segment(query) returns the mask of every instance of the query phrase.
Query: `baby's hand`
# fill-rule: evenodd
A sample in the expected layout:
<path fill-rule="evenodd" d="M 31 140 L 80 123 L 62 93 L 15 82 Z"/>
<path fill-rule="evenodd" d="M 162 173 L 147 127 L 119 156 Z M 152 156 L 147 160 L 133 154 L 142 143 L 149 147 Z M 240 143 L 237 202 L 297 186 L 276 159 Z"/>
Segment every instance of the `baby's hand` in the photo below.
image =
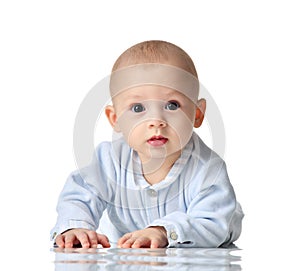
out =
<path fill-rule="evenodd" d="M 164 227 L 157 226 L 155 227 L 151 227 L 141 230 L 140 230 L 125 234 L 124 236 L 119 239 L 118 243 L 118 247 L 121 248 L 161 248 L 167 246 L 168 243 L 166 231 Z"/>
<path fill-rule="evenodd" d="M 80 245 L 84 248 L 96 248 L 98 244 L 100 244 L 104 247 L 106 248 L 110 247 L 110 244 L 107 237 L 105 235 L 99 234 L 94 231 L 91 230 L 78 228 L 79 229 L 72 229 L 60 234 L 56 237 L 55 241 L 58 247 L 63 248 L 72 248 L 73 246 Z"/>

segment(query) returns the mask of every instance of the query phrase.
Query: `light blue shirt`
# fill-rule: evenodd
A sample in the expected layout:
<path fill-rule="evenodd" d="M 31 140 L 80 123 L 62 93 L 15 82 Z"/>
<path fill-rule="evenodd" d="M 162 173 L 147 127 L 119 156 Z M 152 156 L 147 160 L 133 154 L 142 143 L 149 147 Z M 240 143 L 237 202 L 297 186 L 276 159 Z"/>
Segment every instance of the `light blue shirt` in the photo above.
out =
<path fill-rule="evenodd" d="M 228 177 L 225 163 L 218 155 L 207 147 L 195 132 L 164 180 L 154 185 L 147 183 L 143 176 L 140 160 L 136 152 L 132 150 L 122 138 L 112 142 L 102 142 L 96 150 L 93 162 L 87 167 L 72 173 L 69 177 L 60 195 L 57 207 L 58 217 L 57 222 L 51 233 L 52 238 L 70 228 L 85 228 L 93 230 L 99 229 L 101 233 L 106 234 L 112 244 L 117 243 L 118 239 L 126 233 L 152 226 L 162 226 L 166 229 L 169 243 L 167 247 L 217 247 L 229 244 L 236 240 L 241 232 L 241 224 L 243 213 L 239 204 L 236 200 L 235 194 Z"/>

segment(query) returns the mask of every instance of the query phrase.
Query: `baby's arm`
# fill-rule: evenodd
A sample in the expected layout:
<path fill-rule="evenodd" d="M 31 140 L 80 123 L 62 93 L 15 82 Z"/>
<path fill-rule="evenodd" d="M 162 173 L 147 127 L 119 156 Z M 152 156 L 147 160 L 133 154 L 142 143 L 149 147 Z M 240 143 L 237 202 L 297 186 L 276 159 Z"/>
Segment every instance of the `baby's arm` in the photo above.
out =
<path fill-rule="evenodd" d="M 72 229 L 58 235 L 55 240 L 56 245 L 61 248 L 71 248 L 79 245 L 84 248 L 96 248 L 98 244 L 100 244 L 104 247 L 106 248 L 110 247 L 110 244 L 108 239 L 105 235 L 99 234 L 94 231 L 86 229 L 79 228 L 77 229 Z"/>
<path fill-rule="evenodd" d="M 59 247 L 70 247 L 78 245 L 85 247 L 95 247 L 98 243 L 105 247 L 110 246 L 107 237 L 96 232 L 99 226 L 99 221 L 103 213 L 107 206 L 107 202 L 111 202 L 111 198 L 114 190 L 109 180 L 116 180 L 113 161 L 107 157 L 111 157 L 110 152 L 111 145 L 103 142 L 96 150 L 92 161 L 88 166 L 74 172 L 69 176 L 60 195 L 57 206 L 57 211 L 58 215 L 56 224 L 51 233 L 51 240 L 56 242 Z"/>
<path fill-rule="evenodd" d="M 239 205 L 236 201 L 234 192 L 228 177 L 225 164 L 217 160 L 211 162 L 211 168 L 204 174 L 204 180 L 200 186 L 197 180 L 191 184 L 189 188 L 189 196 L 191 200 L 188 204 L 186 212 L 181 211 L 177 211 L 170 213 L 163 217 L 152 222 L 147 226 L 161 226 L 166 229 L 169 247 L 216 247 L 233 242 L 239 237 L 241 230 L 241 222 L 243 215 Z M 203 179 L 203 175 L 199 175 L 198 180 Z"/>
<path fill-rule="evenodd" d="M 163 247 L 218 247 L 235 241 L 239 236 L 241 229 L 241 222 L 243 215 L 239 205 L 236 201 L 235 194 L 228 177 L 225 164 L 220 160 L 211 161 L 211 167 L 209 171 L 205 171 L 204 174 L 198 175 L 194 182 L 190 184 L 187 197 L 190 199 L 186 212 L 178 210 L 170 213 L 165 216 L 155 220 L 144 229 L 128 233 L 119 239 L 118 246 L 123 248 L 152 247 L 150 248 Z M 202 184 L 199 180 L 203 180 Z"/>
<path fill-rule="evenodd" d="M 60 195 L 57 207 L 58 217 L 57 222 L 51 233 L 52 239 L 60 247 L 72 247 L 80 244 L 84 247 L 93 247 L 99 243 L 106 247 L 108 244 L 107 237 L 98 234 L 94 231 L 98 228 L 99 221 L 106 206 L 106 202 L 96 195 L 91 186 L 86 183 L 79 173 L 72 173 L 68 179 Z"/>

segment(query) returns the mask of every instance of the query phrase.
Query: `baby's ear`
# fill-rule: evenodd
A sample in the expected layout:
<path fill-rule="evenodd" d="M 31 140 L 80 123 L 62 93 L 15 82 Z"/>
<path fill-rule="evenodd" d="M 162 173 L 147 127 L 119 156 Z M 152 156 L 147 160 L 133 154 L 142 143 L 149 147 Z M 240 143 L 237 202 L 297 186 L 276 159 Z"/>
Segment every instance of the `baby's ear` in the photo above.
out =
<path fill-rule="evenodd" d="M 199 128 L 201 125 L 204 119 L 204 117 L 206 109 L 206 101 L 205 99 L 201 99 L 197 102 L 197 106 L 195 116 L 194 126 L 195 128 Z"/>
<path fill-rule="evenodd" d="M 114 130 L 116 131 L 114 132 L 120 132 L 120 130 L 117 120 L 117 116 L 115 110 L 115 108 L 113 106 L 109 105 L 105 107 L 105 113 L 107 117 L 109 122 Z"/>

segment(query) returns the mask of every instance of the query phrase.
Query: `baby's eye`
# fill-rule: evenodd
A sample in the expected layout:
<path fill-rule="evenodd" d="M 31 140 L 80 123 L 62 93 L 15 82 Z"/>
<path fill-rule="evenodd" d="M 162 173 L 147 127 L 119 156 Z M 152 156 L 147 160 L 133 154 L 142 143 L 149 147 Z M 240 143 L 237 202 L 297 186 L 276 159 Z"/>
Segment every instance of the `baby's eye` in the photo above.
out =
<path fill-rule="evenodd" d="M 142 104 L 138 103 L 136 104 L 134 104 L 131 108 L 132 111 L 136 113 L 139 113 L 145 111 L 145 108 Z"/>
<path fill-rule="evenodd" d="M 165 104 L 165 109 L 170 110 L 177 110 L 180 106 L 180 104 L 176 101 L 168 101 L 166 105 Z"/>

